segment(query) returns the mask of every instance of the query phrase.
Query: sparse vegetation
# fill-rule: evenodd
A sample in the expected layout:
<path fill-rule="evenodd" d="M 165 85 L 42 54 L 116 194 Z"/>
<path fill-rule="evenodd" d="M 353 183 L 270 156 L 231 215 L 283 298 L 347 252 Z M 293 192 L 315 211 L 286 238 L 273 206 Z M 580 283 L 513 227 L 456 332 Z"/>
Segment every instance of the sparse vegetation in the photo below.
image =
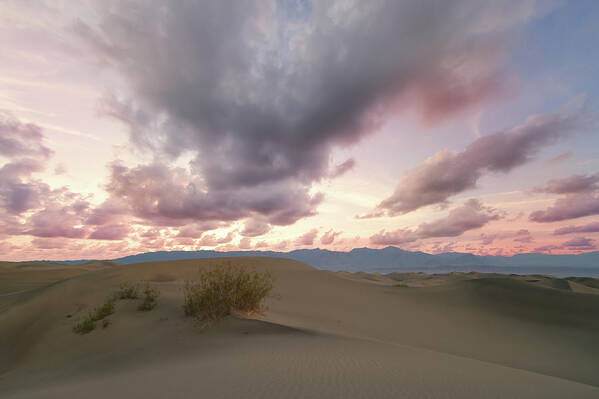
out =
<path fill-rule="evenodd" d="M 409 285 L 405 283 L 397 283 L 392 286 L 396 287 L 409 287 Z"/>
<path fill-rule="evenodd" d="M 94 318 L 96 321 L 101 320 L 110 315 L 114 313 L 115 309 L 115 302 L 111 300 L 107 300 L 101 307 L 96 309 L 95 311 Z"/>
<path fill-rule="evenodd" d="M 217 320 L 236 311 L 250 313 L 262 310 L 264 300 L 270 295 L 273 288 L 274 276 L 269 272 L 250 271 L 240 266 L 227 265 L 220 267 L 215 267 L 208 269 L 200 269 L 197 281 L 187 281 L 184 290 L 184 310 L 186 315 L 206 319 Z"/>
<path fill-rule="evenodd" d="M 73 327 L 73 331 L 76 333 L 81 334 L 86 334 L 90 332 L 95 329 L 95 322 L 93 314 L 90 312 L 87 317 L 83 321 L 79 322 Z"/>
<path fill-rule="evenodd" d="M 114 313 L 115 309 L 115 304 L 113 300 L 108 300 L 99 308 L 95 308 L 93 312 L 89 312 L 87 317 L 83 320 L 77 323 L 73 328 L 73 332 L 80 334 L 85 334 L 90 332 L 95 329 L 95 322 L 103 319 L 103 328 L 105 328 L 111 323 L 104 318 Z"/>
<path fill-rule="evenodd" d="M 148 282 L 143 292 L 144 296 L 143 302 L 138 306 L 138 310 L 143 311 L 149 311 L 155 308 L 157 304 L 157 299 L 160 295 L 160 291 L 156 288 L 151 288 Z"/>
<path fill-rule="evenodd" d="M 138 299 L 139 297 L 139 285 L 126 282 L 120 285 L 120 289 L 117 294 L 120 299 Z"/>

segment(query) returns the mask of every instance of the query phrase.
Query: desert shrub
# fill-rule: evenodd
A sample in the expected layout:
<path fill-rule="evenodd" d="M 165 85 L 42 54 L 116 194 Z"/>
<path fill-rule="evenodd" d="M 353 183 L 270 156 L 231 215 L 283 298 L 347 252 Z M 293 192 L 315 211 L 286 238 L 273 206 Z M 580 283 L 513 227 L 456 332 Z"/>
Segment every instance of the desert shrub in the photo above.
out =
<path fill-rule="evenodd" d="M 95 329 L 95 321 L 94 316 L 91 312 L 87 315 L 89 316 L 83 320 L 79 322 L 73 327 L 73 331 L 76 333 L 81 334 L 85 334 L 90 332 Z"/>
<path fill-rule="evenodd" d="M 143 302 L 138 306 L 138 310 L 143 311 L 149 311 L 153 309 L 157 304 L 157 299 L 160 295 L 160 291 L 156 288 L 151 288 L 148 282 L 143 292 L 144 296 Z"/>
<path fill-rule="evenodd" d="M 103 319 L 103 328 L 105 328 L 111 323 L 104 318 L 114 313 L 115 309 L 115 304 L 113 300 L 107 300 L 101 307 L 97 308 L 92 312 L 89 312 L 87 317 L 83 320 L 75 324 L 73 328 L 73 332 L 80 334 L 85 334 L 90 332 L 95 329 L 95 322 Z"/>
<path fill-rule="evenodd" d="M 107 300 L 100 308 L 95 309 L 94 318 L 95 321 L 101 320 L 110 315 L 114 313 L 115 309 L 115 302 L 111 300 Z"/>
<path fill-rule="evenodd" d="M 198 279 L 194 281 L 187 281 L 184 290 L 184 310 L 186 315 L 195 316 L 201 319 L 209 319 L 216 320 L 228 315 L 234 311 L 247 312 L 257 312 L 262 310 L 263 302 L 270 294 L 273 288 L 273 275 L 269 272 L 248 271 L 244 267 L 228 265 L 206 269 L 200 269 Z"/>
<path fill-rule="evenodd" d="M 122 299 L 135 299 L 139 298 L 139 286 L 127 282 L 120 284 L 120 289 L 117 293 L 119 298 Z"/>
<path fill-rule="evenodd" d="M 392 286 L 397 287 L 405 287 L 405 288 L 409 287 L 409 285 L 405 283 L 397 283 Z"/>

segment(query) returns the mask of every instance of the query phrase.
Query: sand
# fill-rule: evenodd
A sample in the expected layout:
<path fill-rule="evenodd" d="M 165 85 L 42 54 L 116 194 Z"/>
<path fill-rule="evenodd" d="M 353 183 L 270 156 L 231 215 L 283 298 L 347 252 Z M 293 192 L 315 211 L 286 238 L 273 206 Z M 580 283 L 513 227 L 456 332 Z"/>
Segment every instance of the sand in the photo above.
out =
<path fill-rule="evenodd" d="M 245 258 L 232 261 L 275 273 L 278 298 L 269 299 L 266 313 L 249 318 L 231 317 L 210 326 L 183 316 L 181 287 L 186 279 L 193 279 L 199 266 L 227 260 L 194 260 L 125 265 L 102 264 L 79 266 L 33 265 L 29 275 L 16 275 L 26 269 L 18 264 L 0 264 L 0 293 L 9 294 L 0 297 L 0 394 L 1 398 L 129 397 L 162 398 L 213 397 L 307 398 L 484 398 L 599 398 L 599 296 L 594 293 L 596 281 L 555 279 L 549 276 L 515 276 L 460 274 L 430 276 L 418 274 L 388 276 L 320 271 L 295 261 L 266 258 Z M 110 327 L 79 336 L 71 331 L 74 322 L 116 290 L 121 282 L 148 280 L 162 292 L 157 309 L 150 312 L 138 312 L 134 301 L 119 301 Z M 36 287 L 11 295 L 10 289 L 25 287 L 29 280 Z"/>

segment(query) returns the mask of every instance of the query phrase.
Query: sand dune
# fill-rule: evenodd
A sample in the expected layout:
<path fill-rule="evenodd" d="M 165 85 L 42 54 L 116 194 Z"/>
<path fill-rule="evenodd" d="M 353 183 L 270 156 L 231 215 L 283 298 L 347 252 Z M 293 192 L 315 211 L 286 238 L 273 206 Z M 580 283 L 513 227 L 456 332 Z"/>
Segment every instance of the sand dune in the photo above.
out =
<path fill-rule="evenodd" d="M 545 276 L 455 275 L 433 276 L 414 274 L 407 277 L 324 272 L 295 261 L 267 258 L 245 258 L 232 261 L 275 273 L 278 298 L 269 300 L 269 311 L 253 320 L 231 317 L 206 328 L 199 321 L 183 317 L 181 284 L 187 279 L 193 279 L 198 267 L 224 260 L 192 260 L 127 265 L 37 266 L 31 275 L 10 275 L 24 270 L 14 265 L 0 265 L 0 291 L 10 292 L 22 278 L 47 283 L 25 293 L 0 297 L 0 393 L 3 398 L 70 397 L 226 397 L 345 397 L 479 398 L 490 397 L 597 398 L 599 389 L 599 295 L 575 291 L 594 289 L 593 282 L 562 280 L 565 284 Z M 150 281 L 163 292 L 157 308 L 151 312 L 137 312 L 135 303 L 119 301 L 110 326 L 82 336 L 72 333 L 73 322 L 101 303 L 122 281 Z"/>

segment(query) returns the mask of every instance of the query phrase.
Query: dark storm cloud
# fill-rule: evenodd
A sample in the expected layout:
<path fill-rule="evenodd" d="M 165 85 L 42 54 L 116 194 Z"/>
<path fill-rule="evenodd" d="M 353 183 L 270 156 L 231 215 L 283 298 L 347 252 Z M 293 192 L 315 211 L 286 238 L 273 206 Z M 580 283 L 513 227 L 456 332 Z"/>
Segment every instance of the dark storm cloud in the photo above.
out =
<path fill-rule="evenodd" d="M 370 242 L 379 245 L 398 245 L 407 243 L 422 239 L 437 237 L 454 237 L 459 236 L 467 231 L 479 228 L 484 226 L 491 221 L 502 218 L 502 213 L 493 208 L 485 206 L 475 199 L 470 199 L 462 205 L 451 210 L 446 217 L 441 218 L 429 223 L 421 223 L 416 230 L 402 229 L 390 232 L 382 231 L 370 237 Z"/>
<path fill-rule="evenodd" d="M 530 161 L 541 148 L 552 143 L 557 139 L 589 127 L 595 118 L 583 106 L 576 110 L 564 110 L 557 113 L 529 117 L 524 124 L 477 139 L 462 152 L 442 151 L 427 159 L 424 163 L 409 171 L 403 176 L 395 191 L 391 196 L 380 203 L 373 215 L 380 215 L 383 210 L 390 215 L 405 214 L 427 205 L 445 203 L 449 197 L 476 187 L 477 182 L 482 175 L 493 172 L 507 172 Z"/>
<path fill-rule="evenodd" d="M 408 102 L 417 105 L 425 119 L 434 121 L 486 100 L 501 92 L 505 51 L 514 33 L 540 10 L 533 2 L 428 1 L 314 2 L 301 13 L 287 13 L 268 2 L 223 0 L 186 2 L 144 1 L 98 2 L 99 23 L 79 21 L 76 28 L 104 63 L 119 73 L 127 83 L 123 95 L 115 95 L 104 101 L 104 112 L 129 125 L 133 144 L 154 151 L 157 159 L 172 159 L 189 152 L 193 159 L 190 179 L 200 179 L 202 184 L 171 186 L 182 197 L 168 198 L 155 192 L 154 185 L 131 179 L 124 188 L 113 181 L 112 193 L 123 195 L 136 216 L 169 223 L 179 219 L 205 220 L 210 219 L 235 220 L 257 214 L 266 216 L 269 224 L 288 224 L 315 213 L 320 198 L 309 194 L 311 185 L 325 176 L 337 176 L 353 167 L 352 159 L 337 167 L 330 165 L 332 147 L 353 144 L 377 128 L 385 115 Z M 129 174 L 158 173 L 157 179 L 166 183 L 165 171 L 181 174 L 172 169 L 157 170 L 157 165 L 147 165 L 118 172 L 117 180 Z M 509 168 L 496 159 L 497 169 Z"/>

